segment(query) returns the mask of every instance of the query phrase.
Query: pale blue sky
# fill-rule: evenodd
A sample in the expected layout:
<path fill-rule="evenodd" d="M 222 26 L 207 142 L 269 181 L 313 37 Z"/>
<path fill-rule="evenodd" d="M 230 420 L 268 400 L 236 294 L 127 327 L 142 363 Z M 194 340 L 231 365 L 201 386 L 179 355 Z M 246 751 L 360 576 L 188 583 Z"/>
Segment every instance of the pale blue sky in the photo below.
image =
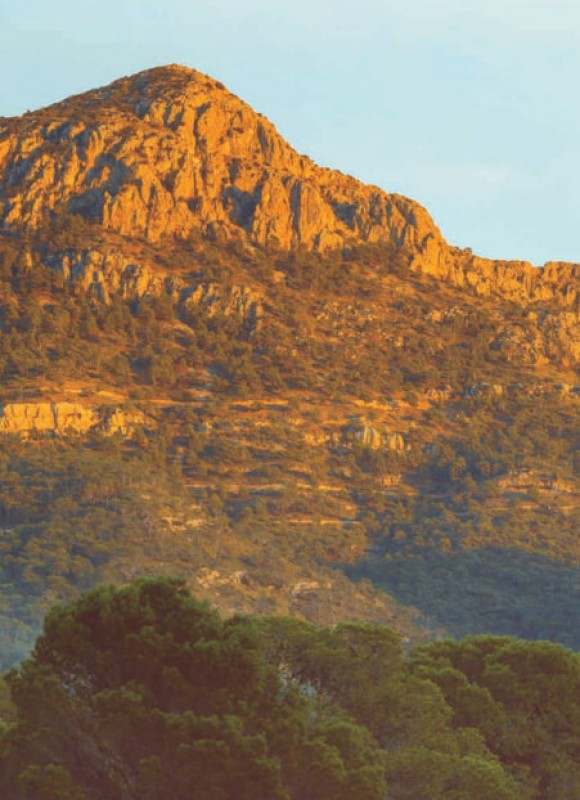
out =
<path fill-rule="evenodd" d="M 489 257 L 526 259 L 538 264 L 550 260 L 580 260 L 580 0 L 293 0 L 0 0 L 0 116 L 17 114 L 151 66 L 179 62 L 212 75 L 268 117 L 298 150 L 327 165 L 424 203 L 449 241 Z"/>

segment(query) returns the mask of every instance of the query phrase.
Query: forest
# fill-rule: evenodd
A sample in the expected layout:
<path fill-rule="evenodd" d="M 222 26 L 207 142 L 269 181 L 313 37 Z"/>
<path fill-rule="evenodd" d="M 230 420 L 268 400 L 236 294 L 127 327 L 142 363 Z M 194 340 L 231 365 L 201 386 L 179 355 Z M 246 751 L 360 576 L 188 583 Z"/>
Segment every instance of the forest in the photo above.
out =
<path fill-rule="evenodd" d="M 557 644 L 486 635 L 455 641 L 444 639 L 408 649 L 394 632 L 376 623 L 341 623 L 326 628 L 290 618 L 237 615 L 224 619 L 173 578 L 140 579 L 122 588 L 100 586 L 50 611 L 30 659 L 8 673 L 0 686 L 0 794 L 13 800 L 117 800 L 196 797 L 205 800 L 272 798 L 278 800 L 385 800 L 569 800 L 580 792 L 580 656 Z"/>

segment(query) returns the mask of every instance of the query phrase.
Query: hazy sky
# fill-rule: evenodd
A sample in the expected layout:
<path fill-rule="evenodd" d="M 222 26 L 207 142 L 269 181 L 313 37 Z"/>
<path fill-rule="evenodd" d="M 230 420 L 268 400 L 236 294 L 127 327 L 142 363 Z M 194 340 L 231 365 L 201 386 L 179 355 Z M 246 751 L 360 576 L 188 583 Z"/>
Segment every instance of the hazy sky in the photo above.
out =
<path fill-rule="evenodd" d="M 363 180 L 409 196 L 426 205 L 449 241 L 490 257 L 527 259 L 539 264 L 547 260 L 580 260 L 580 0 L 35 0 L 33 0 L 0 0 L 0 116 L 17 114 L 152 66 L 177 62 L 211 74 L 269 118 L 299 151 Z"/>

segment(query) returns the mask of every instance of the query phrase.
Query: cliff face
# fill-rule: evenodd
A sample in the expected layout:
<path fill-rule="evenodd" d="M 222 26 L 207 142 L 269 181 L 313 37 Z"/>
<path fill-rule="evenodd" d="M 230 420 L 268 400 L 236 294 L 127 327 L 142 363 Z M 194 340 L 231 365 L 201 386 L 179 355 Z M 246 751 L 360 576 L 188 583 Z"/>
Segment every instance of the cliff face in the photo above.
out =
<path fill-rule="evenodd" d="M 51 210 L 78 213 L 120 233 L 156 241 L 166 234 L 184 238 L 197 228 L 213 234 L 240 235 L 265 245 L 327 249 L 352 241 L 395 241 L 436 256 L 440 238 L 428 214 L 414 202 L 364 185 L 340 173 L 322 169 L 294 151 L 277 132 L 272 124 L 213 80 L 194 71 L 176 66 L 148 71 L 16 120 L 5 121 L 0 131 L 0 190 L 3 196 L 2 223 L 5 228 L 35 228 Z"/>
<path fill-rule="evenodd" d="M 129 434 L 135 425 L 143 423 L 143 416 L 137 412 L 127 413 L 117 408 L 104 411 L 82 404 L 62 401 L 53 403 L 47 402 L 9 403 L 0 406 L 0 435 L 13 434 L 25 437 L 38 433 L 58 435 L 83 434 L 95 429 L 106 435 L 118 433 L 125 435 Z"/>
<path fill-rule="evenodd" d="M 537 270 L 529 263 L 488 261 L 448 246 L 426 210 L 412 200 L 365 185 L 337 171 L 322 168 L 290 148 L 272 124 L 215 81 L 195 71 L 175 66 L 150 70 L 19 118 L 0 120 L 0 229 L 33 231 L 60 214 L 80 215 L 111 231 L 156 242 L 166 237 L 186 240 L 197 232 L 217 238 L 234 238 L 280 249 L 306 248 L 321 251 L 362 243 L 391 243 L 401 250 L 411 269 L 469 287 L 481 296 L 496 294 L 518 302 L 551 301 L 570 307 L 577 302 L 578 265 L 554 263 Z M 144 280 L 139 272 L 134 277 L 137 295 Z"/>

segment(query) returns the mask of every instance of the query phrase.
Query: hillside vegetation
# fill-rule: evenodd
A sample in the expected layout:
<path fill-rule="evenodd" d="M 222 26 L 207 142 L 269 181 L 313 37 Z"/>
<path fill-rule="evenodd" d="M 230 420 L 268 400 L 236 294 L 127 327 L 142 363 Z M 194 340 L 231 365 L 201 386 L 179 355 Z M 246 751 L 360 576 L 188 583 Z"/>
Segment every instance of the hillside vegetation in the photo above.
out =
<path fill-rule="evenodd" d="M 48 607 L 102 581 L 123 582 L 144 574 L 178 575 L 225 613 L 293 614 L 316 623 L 361 620 L 386 622 L 413 643 L 434 635 L 490 632 L 556 641 L 578 648 L 578 391 L 574 370 L 579 354 L 575 265 L 549 264 L 539 271 L 528 265 L 486 261 L 447 245 L 421 206 L 317 166 L 295 153 L 263 118 L 199 73 L 170 68 L 137 76 L 15 120 L 0 121 L 0 662 L 6 667 L 28 652 Z"/>

